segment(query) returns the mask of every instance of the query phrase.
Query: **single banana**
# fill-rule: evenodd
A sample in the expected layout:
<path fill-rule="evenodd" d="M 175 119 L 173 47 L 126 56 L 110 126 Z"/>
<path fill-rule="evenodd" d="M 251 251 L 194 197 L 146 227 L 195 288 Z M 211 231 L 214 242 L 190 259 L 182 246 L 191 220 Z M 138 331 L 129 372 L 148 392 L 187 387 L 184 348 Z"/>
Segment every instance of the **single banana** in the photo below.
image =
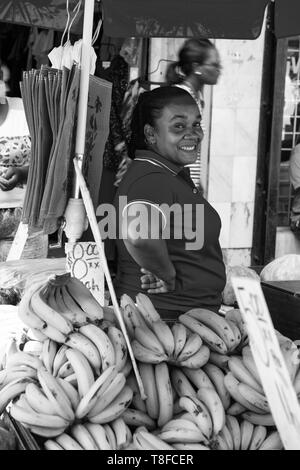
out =
<path fill-rule="evenodd" d="M 185 345 L 187 338 L 187 332 L 186 327 L 181 323 L 177 322 L 172 325 L 171 329 L 174 337 L 174 341 L 175 347 L 173 355 L 174 359 L 176 360 L 183 349 Z"/>
<path fill-rule="evenodd" d="M 75 412 L 79 404 L 80 400 L 79 394 L 77 390 L 71 383 L 66 380 L 62 378 L 59 377 L 57 378 L 58 382 L 64 390 L 70 401 L 72 406 L 72 408 Z"/>
<path fill-rule="evenodd" d="M 160 355 L 164 355 L 165 351 L 163 346 L 156 335 L 150 328 L 146 326 L 147 327 L 136 327 L 134 331 L 134 338 L 141 344 L 146 348 L 151 350 L 152 351 L 156 354 Z"/>
<path fill-rule="evenodd" d="M 102 425 L 93 423 L 86 422 L 85 425 L 86 428 L 91 435 L 97 446 L 99 450 L 113 450 L 110 445 L 105 429 Z"/>
<path fill-rule="evenodd" d="M 61 367 L 58 372 L 57 375 L 57 377 L 61 378 L 65 378 L 73 374 L 74 372 L 74 370 L 70 361 L 66 361 Z"/>
<path fill-rule="evenodd" d="M 263 394 L 264 393 L 262 388 L 260 385 L 252 375 L 250 371 L 248 370 L 244 364 L 243 360 L 238 356 L 233 356 L 229 359 L 228 364 L 229 370 L 230 370 L 238 381 L 247 384 L 258 392 Z"/>
<path fill-rule="evenodd" d="M 246 412 L 242 413 L 242 417 L 246 420 L 252 423 L 252 424 L 266 426 L 275 426 L 275 423 L 272 415 L 270 414 L 260 414 L 249 411 L 244 411 Z"/>
<path fill-rule="evenodd" d="M 210 448 L 205 446 L 201 444 L 195 443 L 174 443 L 173 446 L 175 449 L 180 450 L 193 450 L 191 451 L 200 450 L 210 450 Z"/>
<path fill-rule="evenodd" d="M 236 416 L 240 415 L 248 410 L 238 402 L 233 402 L 230 407 L 226 410 L 227 414 L 231 416 Z"/>
<path fill-rule="evenodd" d="M 196 370 L 196 369 L 183 368 L 184 373 L 194 385 L 198 391 L 199 388 L 206 387 L 214 389 L 214 386 L 212 382 L 206 373 L 201 369 Z"/>
<path fill-rule="evenodd" d="M 241 450 L 248 450 L 249 447 L 252 439 L 254 429 L 254 425 L 248 421 L 243 419 L 240 425 L 241 437 Z"/>
<path fill-rule="evenodd" d="M 182 409 L 186 411 L 192 415 L 200 430 L 204 437 L 207 441 L 211 438 L 213 430 L 213 426 L 212 419 L 208 410 L 204 403 L 199 400 L 198 398 L 194 397 L 189 397 L 185 396 L 179 398 L 179 404 Z"/>
<path fill-rule="evenodd" d="M 137 326 L 142 327 L 147 326 L 147 325 L 141 314 L 137 308 L 134 302 L 127 294 L 123 294 L 121 297 L 120 301 L 120 305 L 123 310 L 125 315 L 124 320 L 127 320 L 130 325 L 130 329 L 134 331 Z"/>
<path fill-rule="evenodd" d="M 132 370 L 132 362 L 130 357 L 128 356 L 125 364 L 122 370 L 119 371 L 121 372 L 126 376 L 124 377 L 128 377 Z"/>
<path fill-rule="evenodd" d="M 239 392 L 243 397 L 245 399 L 255 407 L 259 409 L 263 412 L 266 413 L 270 413 L 270 409 L 268 401 L 265 395 L 262 394 L 258 392 L 248 385 L 241 382 L 238 385 L 238 390 Z"/>
<path fill-rule="evenodd" d="M 74 374 L 72 374 L 68 376 L 63 379 L 64 380 L 72 385 L 78 389 L 78 383 L 75 372 Z"/>
<path fill-rule="evenodd" d="M 223 428 L 222 429 L 219 434 L 225 441 L 227 445 L 229 451 L 230 450 L 234 450 L 234 444 L 232 436 L 229 430 L 225 424 Z"/>
<path fill-rule="evenodd" d="M 250 346 L 245 346 L 242 350 L 242 358 L 245 366 L 250 372 L 257 382 L 261 385 L 262 385 L 259 373 L 254 360 L 251 350 Z"/>
<path fill-rule="evenodd" d="M 68 335 L 63 334 L 63 333 L 53 326 L 45 323 L 46 326 L 43 328 L 42 332 L 49 338 L 56 342 L 61 344 L 65 343 L 67 336 Z"/>
<path fill-rule="evenodd" d="M 41 355 L 43 347 L 43 342 L 38 341 L 34 340 L 28 340 L 24 345 L 22 350 L 23 352 L 27 352 L 31 354 L 35 355 L 39 357 Z"/>
<path fill-rule="evenodd" d="M 84 335 L 93 342 L 98 349 L 100 354 L 102 367 L 102 371 L 115 364 L 115 354 L 113 345 L 107 334 L 102 330 L 98 327 L 92 324 L 88 324 L 80 327 L 79 332 Z"/>
<path fill-rule="evenodd" d="M 66 428 L 69 423 L 60 416 L 40 413 L 36 413 L 32 411 L 29 411 L 16 404 L 12 404 L 10 411 L 10 415 L 15 419 L 23 424 L 33 426 L 47 427 L 60 428 Z"/>
<path fill-rule="evenodd" d="M 228 409 L 231 403 L 231 397 L 224 384 L 224 379 L 225 375 L 223 371 L 217 366 L 211 363 L 207 363 L 203 368 L 204 371 L 207 375 L 213 384 L 222 402 L 225 411 Z"/>
<path fill-rule="evenodd" d="M 48 324 L 36 314 L 31 307 L 31 301 L 32 293 L 37 289 L 36 285 L 35 288 L 31 288 L 26 291 L 21 299 L 20 303 L 18 305 L 18 315 L 21 321 L 27 326 L 42 331 L 45 326 Z"/>
<path fill-rule="evenodd" d="M 101 320 L 103 319 L 103 310 L 102 308 L 88 288 L 78 279 L 70 276 L 66 285 L 66 288 L 70 295 L 79 306 L 85 313 L 92 321 Z"/>
<path fill-rule="evenodd" d="M 168 358 L 166 354 L 158 354 L 149 349 L 144 347 L 140 342 L 135 339 L 135 340 L 132 341 L 131 346 L 135 357 L 138 361 L 146 363 L 154 364 L 158 364 L 162 362 L 167 360 Z"/>
<path fill-rule="evenodd" d="M 182 417 L 180 418 L 174 418 L 167 423 L 162 427 L 161 431 L 169 431 L 175 429 L 180 429 L 184 430 L 185 429 L 195 431 L 199 431 L 199 427 L 197 425 L 194 421 L 190 419 L 186 419 Z"/>
<path fill-rule="evenodd" d="M 65 354 L 69 347 L 64 344 L 59 347 L 53 360 L 52 371 L 53 376 L 56 376 L 59 370 L 64 363 L 67 362 L 67 358 Z"/>
<path fill-rule="evenodd" d="M 0 390 L 5 386 L 14 381 L 17 379 L 36 379 L 37 375 L 36 373 L 36 369 L 27 366 L 23 366 L 19 365 L 21 366 L 16 366 L 7 368 L 1 371 L 0 374 Z"/>
<path fill-rule="evenodd" d="M 57 414 L 56 408 L 50 401 L 40 388 L 34 383 L 30 383 L 26 385 L 25 396 L 29 404 L 34 411 L 38 413 L 42 413 L 46 414 L 53 415 Z"/>
<path fill-rule="evenodd" d="M 190 381 L 181 369 L 177 368 L 173 367 L 175 368 L 172 368 L 170 376 L 171 376 L 171 382 L 173 387 L 176 391 L 179 397 L 184 396 L 196 396 L 196 391 Z"/>
<path fill-rule="evenodd" d="M 56 441 L 51 439 L 47 439 L 44 443 L 43 445 L 44 445 L 45 450 L 51 451 L 52 450 L 56 451 L 59 450 L 64 450 Z"/>
<path fill-rule="evenodd" d="M 205 404 L 209 411 L 212 419 L 213 425 L 213 434 L 216 435 L 221 431 L 225 424 L 225 411 L 221 400 L 214 387 L 200 387 L 197 392 L 197 397 L 201 402 Z"/>
<path fill-rule="evenodd" d="M 115 420 L 111 422 L 111 426 L 114 433 L 116 437 L 117 446 L 117 450 L 122 450 L 127 444 L 127 426 L 123 418 L 121 417 L 120 417 Z M 126 413 L 126 409 L 124 413 Z"/>
<path fill-rule="evenodd" d="M 21 351 L 14 354 L 7 358 L 6 365 L 7 369 L 8 368 L 19 366 L 28 366 L 34 369 L 37 369 L 42 366 L 42 363 L 40 359 L 34 355 L 24 352 Z"/>
<path fill-rule="evenodd" d="M 163 362 L 155 365 L 155 369 L 154 371 L 155 375 L 155 379 L 158 396 L 159 408 L 159 413 L 157 423 L 160 428 L 162 426 L 172 418 L 173 414 L 173 399 L 172 388 L 169 374 L 169 370 L 167 364 Z"/>
<path fill-rule="evenodd" d="M 127 332 L 130 339 L 131 340 L 134 338 L 135 334 L 135 327 L 132 321 L 132 316 L 131 311 L 127 308 L 120 307 L 121 312 L 124 323 L 126 327 Z"/>
<path fill-rule="evenodd" d="M 167 323 L 162 320 L 159 320 L 152 322 L 151 327 L 158 339 L 162 345 L 167 355 L 170 357 L 172 356 L 175 348 L 174 338 L 171 329 L 167 324 Z"/>
<path fill-rule="evenodd" d="M 220 435 L 216 436 L 212 442 L 212 446 L 213 450 L 216 450 L 225 451 L 229 450 L 228 446 L 224 438 L 219 434 Z"/>
<path fill-rule="evenodd" d="M 258 450 L 263 442 L 265 441 L 267 434 L 267 429 L 265 426 L 259 425 L 257 426 L 255 426 L 254 429 L 251 441 L 249 448 L 249 450 Z"/>
<path fill-rule="evenodd" d="M 122 418 L 127 425 L 131 427 L 138 427 L 143 426 L 147 429 L 151 431 L 153 431 L 156 427 L 156 422 L 146 413 L 139 410 L 136 410 L 131 408 L 127 408 L 122 414 Z"/>
<path fill-rule="evenodd" d="M 84 355 L 91 365 L 96 373 L 96 374 L 100 375 L 101 362 L 101 358 L 99 350 L 89 337 L 84 335 L 84 333 L 80 332 L 72 332 L 68 337 L 65 343 L 68 346 L 79 351 Z"/>
<path fill-rule="evenodd" d="M 109 386 L 103 393 L 97 395 L 97 399 L 94 405 L 90 410 L 87 415 L 89 418 L 97 415 L 107 408 L 119 394 L 125 386 L 126 382 L 126 378 L 122 373 L 118 373 Z"/>
<path fill-rule="evenodd" d="M 139 363 L 138 369 L 142 380 L 146 396 L 146 400 L 144 401 L 147 412 L 150 417 L 155 420 L 159 417 L 159 407 L 158 394 L 155 377 L 155 366 L 151 364 L 143 363 Z"/>
<path fill-rule="evenodd" d="M 44 438 L 55 438 L 61 434 L 66 430 L 66 426 L 61 426 L 63 427 L 58 428 L 43 426 L 27 425 L 23 423 L 23 426 L 29 429 L 29 431 L 33 434 L 40 436 Z"/>
<path fill-rule="evenodd" d="M 73 369 L 74 369 L 78 386 L 78 390 L 80 397 L 83 397 L 90 389 L 94 382 L 94 374 L 89 362 L 86 358 L 80 351 L 73 349 L 68 349 L 65 353 L 68 360 L 71 364 Z"/>
<path fill-rule="evenodd" d="M 34 328 L 29 328 L 26 333 L 26 335 L 28 339 L 43 342 L 46 338 L 47 340 L 47 336 L 42 333 L 42 331 Z"/>
<path fill-rule="evenodd" d="M 56 437 L 56 441 L 61 447 L 64 450 L 72 451 L 77 450 L 84 450 L 82 446 L 79 444 L 77 440 L 73 438 L 68 434 L 64 432 L 65 433 L 63 433 Z"/>
<path fill-rule="evenodd" d="M 210 356 L 210 352 L 209 348 L 205 345 L 202 345 L 198 351 L 192 356 L 185 360 L 179 363 L 181 367 L 183 367 L 193 369 L 199 369 L 205 365 L 208 361 Z"/>
<path fill-rule="evenodd" d="M 228 362 L 230 358 L 230 356 L 217 353 L 218 352 L 210 351 L 210 355 L 209 362 L 215 365 L 225 372 L 227 373 L 229 369 L 228 368 Z"/>
<path fill-rule="evenodd" d="M 136 433 L 139 439 L 142 439 L 143 445 L 147 447 L 150 447 L 151 450 L 173 450 L 174 448 L 156 435 L 153 434 L 144 429 L 138 429 Z"/>
<path fill-rule="evenodd" d="M 107 334 L 113 346 L 115 355 L 115 363 L 118 370 L 119 371 L 121 371 L 125 365 L 127 360 L 128 354 L 127 346 L 126 343 L 125 338 L 121 330 L 118 328 L 112 325 L 112 326 L 108 327 Z"/>
<path fill-rule="evenodd" d="M 239 346 L 241 344 L 242 336 L 240 330 L 236 324 L 230 320 L 226 320 L 226 321 L 231 329 L 235 337 L 235 342 L 232 346 L 230 350 L 232 352 L 236 350 Z"/>
<path fill-rule="evenodd" d="M 47 370 L 51 373 L 53 372 L 53 364 L 54 360 L 57 350 L 57 343 L 52 340 L 48 338 L 43 342 L 42 354 L 41 357 L 43 363 Z"/>
<path fill-rule="evenodd" d="M 71 296 L 66 286 L 62 285 L 60 289 L 61 289 L 61 293 L 63 301 L 67 308 L 69 312 L 72 312 L 74 316 L 73 323 L 74 325 L 78 327 L 84 324 L 88 323 L 89 319 L 88 315 L 84 312 L 74 300 Z"/>
<path fill-rule="evenodd" d="M 235 335 L 228 323 L 224 317 L 212 311 L 206 309 L 196 308 L 188 311 L 186 314 L 189 315 L 202 323 L 212 330 L 223 340 L 227 347 L 230 352 L 236 344 L 236 340 Z"/>
<path fill-rule="evenodd" d="M 103 427 L 105 431 L 107 438 L 112 450 L 117 450 L 117 443 L 116 436 L 113 430 L 110 425 L 111 424 L 104 424 Z"/>
<path fill-rule="evenodd" d="M 234 416 L 226 415 L 226 425 L 228 429 L 231 434 L 233 443 L 233 450 L 240 450 L 241 442 L 241 432 L 239 423 L 236 417 Z"/>
<path fill-rule="evenodd" d="M 16 379 L 5 386 L 0 390 L 0 416 L 6 407 L 9 403 L 11 401 L 25 391 L 27 383 L 28 384 L 30 380 L 31 379 L 27 379 L 21 378 L 23 379 Z"/>
<path fill-rule="evenodd" d="M 192 331 L 199 334 L 205 344 L 207 344 L 212 350 L 221 354 L 227 354 L 228 349 L 224 341 L 211 329 L 196 319 L 186 313 L 179 316 L 179 321 L 185 326 Z"/>
<path fill-rule="evenodd" d="M 283 445 L 279 434 L 278 431 L 272 431 L 267 437 L 258 450 L 281 450 L 283 449 Z"/>
<path fill-rule="evenodd" d="M 226 388 L 230 394 L 234 401 L 235 401 L 241 405 L 248 410 L 252 411 L 256 413 L 260 413 L 262 412 L 260 408 L 256 407 L 253 403 L 249 402 L 240 392 L 239 387 L 240 383 L 234 376 L 231 372 L 229 372 L 225 375 L 224 379 L 224 383 Z"/>
<path fill-rule="evenodd" d="M 65 318 L 61 314 L 54 310 L 47 304 L 46 297 L 46 287 L 41 286 L 38 290 L 34 292 L 31 298 L 31 307 L 34 312 L 48 325 L 52 326 L 62 333 L 66 335 L 72 332 L 73 328 L 72 324 Z M 43 328 L 42 330 L 43 334 L 44 332 Z"/>
<path fill-rule="evenodd" d="M 183 428 L 179 427 L 168 431 L 162 431 L 156 436 L 165 441 L 169 443 L 186 443 L 190 442 L 199 443 L 203 438 L 202 432 L 198 429 L 192 430 L 187 428 Z"/>
<path fill-rule="evenodd" d="M 92 436 L 88 430 L 83 424 L 77 423 L 72 426 L 70 430 L 71 435 L 84 450 L 99 450 L 97 445 Z"/>
<path fill-rule="evenodd" d="M 196 333 L 192 333 L 187 339 L 185 344 L 181 352 L 177 357 L 177 362 L 182 362 L 188 359 L 196 353 L 198 352 L 201 347 L 203 343 L 201 337 Z"/>
<path fill-rule="evenodd" d="M 76 409 L 75 415 L 77 419 L 81 419 L 89 413 L 95 405 L 100 397 L 102 397 L 104 393 L 109 387 L 117 376 L 118 372 L 116 366 L 111 366 L 103 372 L 96 380 L 91 386 L 87 392 L 81 399 Z"/>
<path fill-rule="evenodd" d="M 225 319 L 231 321 L 236 324 L 236 325 L 239 329 L 241 334 L 241 342 L 243 343 L 248 337 L 248 335 L 245 322 L 244 321 L 241 314 L 240 309 L 232 309 L 228 311 L 227 311 L 225 315 Z"/>
<path fill-rule="evenodd" d="M 38 379 L 44 393 L 51 403 L 55 409 L 57 414 L 67 420 L 71 422 L 75 419 L 75 414 L 72 408 L 72 405 L 67 394 L 66 394 L 64 390 L 59 383 L 57 379 L 52 376 L 46 369 L 40 368 L 37 372 Z"/>
<path fill-rule="evenodd" d="M 122 415 L 126 408 L 128 408 L 132 400 L 133 393 L 130 387 L 125 385 L 119 394 L 108 407 L 107 407 L 97 415 L 90 417 L 89 420 L 90 422 L 102 424 L 108 423 L 116 419 Z"/>
<path fill-rule="evenodd" d="M 145 400 L 142 400 L 140 392 L 135 375 L 132 373 L 127 377 L 126 382 L 127 385 L 130 386 L 133 392 L 132 405 L 135 409 L 143 412 L 146 413 L 147 411 Z M 143 385 L 145 389 L 144 381 Z M 143 377 L 142 380 L 143 382 Z"/>
<path fill-rule="evenodd" d="M 137 307 L 143 316 L 143 317 L 147 324 L 151 326 L 152 323 L 161 319 L 160 316 L 154 307 L 153 303 L 151 301 L 148 296 L 142 293 L 138 293 L 136 296 L 136 301 Z"/>

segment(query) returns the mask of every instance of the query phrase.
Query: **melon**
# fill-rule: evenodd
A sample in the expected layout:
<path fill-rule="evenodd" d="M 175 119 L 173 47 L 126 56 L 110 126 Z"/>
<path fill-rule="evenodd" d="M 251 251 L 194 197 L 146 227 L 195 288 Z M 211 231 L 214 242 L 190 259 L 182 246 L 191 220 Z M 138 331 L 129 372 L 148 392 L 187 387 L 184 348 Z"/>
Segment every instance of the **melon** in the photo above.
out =
<path fill-rule="evenodd" d="M 262 281 L 285 281 L 300 280 L 300 255 L 294 254 L 288 254 L 283 256 L 282 256 L 275 259 L 266 265 L 260 273 L 260 277 Z"/>

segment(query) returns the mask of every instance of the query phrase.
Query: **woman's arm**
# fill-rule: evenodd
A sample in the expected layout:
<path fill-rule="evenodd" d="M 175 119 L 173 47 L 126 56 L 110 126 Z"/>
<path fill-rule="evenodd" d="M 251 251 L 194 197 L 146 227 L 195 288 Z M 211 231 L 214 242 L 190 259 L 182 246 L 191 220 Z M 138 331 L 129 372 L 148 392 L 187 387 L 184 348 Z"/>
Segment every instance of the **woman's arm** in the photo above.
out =
<path fill-rule="evenodd" d="M 149 293 L 160 293 L 174 290 L 176 273 L 174 266 L 169 256 L 166 242 L 162 237 L 164 218 L 160 210 L 153 205 L 136 202 L 127 207 L 123 213 L 122 222 L 122 235 L 125 246 L 130 254 L 139 266 L 144 274 L 141 278 L 143 288 L 148 290 Z"/>

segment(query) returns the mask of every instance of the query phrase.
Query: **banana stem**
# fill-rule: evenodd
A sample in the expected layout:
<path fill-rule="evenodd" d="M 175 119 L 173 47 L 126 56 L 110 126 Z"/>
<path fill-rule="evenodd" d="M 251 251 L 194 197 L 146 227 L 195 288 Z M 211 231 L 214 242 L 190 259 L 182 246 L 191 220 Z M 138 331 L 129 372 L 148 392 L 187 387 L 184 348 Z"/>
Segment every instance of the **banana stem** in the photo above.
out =
<path fill-rule="evenodd" d="M 75 157 L 73 160 L 77 178 L 80 188 L 82 197 L 95 242 L 98 248 L 104 272 L 108 286 L 112 301 L 115 313 L 122 331 L 124 335 L 130 356 L 142 399 L 145 400 L 146 396 L 140 374 L 139 373 L 131 345 L 116 296 L 109 270 L 98 225 L 92 201 L 81 170 Z"/>

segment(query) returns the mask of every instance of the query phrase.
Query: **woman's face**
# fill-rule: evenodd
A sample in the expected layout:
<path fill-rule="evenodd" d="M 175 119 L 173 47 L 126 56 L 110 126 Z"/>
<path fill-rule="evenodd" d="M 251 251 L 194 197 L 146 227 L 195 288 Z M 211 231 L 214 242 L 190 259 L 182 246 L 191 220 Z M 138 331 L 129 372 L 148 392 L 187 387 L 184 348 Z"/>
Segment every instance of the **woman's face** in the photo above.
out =
<path fill-rule="evenodd" d="M 180 103 L 175 102 L 169 105 L 164 108 L 161 116 L 156 120 L 155 127 L 152 128 L 153 134 L 151 137 L 152 143 L 151 148 L 158 153 L 169 160 L 181 166 L 194 163 L 197 158 L 197 154 L 200 149 L 200 145 L 204 135 L 201 126 L 201 118 L 197 104 L 186 100 Z"/>
<path fill-rule="evenodd" d="M 197 70 L 201 72 L 201 82 L 205 84 L 211 85 L 215 85 L 217 82 L 221 73 L 221 69 L 222 69 L 220 60 L 220 56 L 218 52 L 215 48 L 210 48 L 208 54 L 203 64 L 198 66 Z"/>

